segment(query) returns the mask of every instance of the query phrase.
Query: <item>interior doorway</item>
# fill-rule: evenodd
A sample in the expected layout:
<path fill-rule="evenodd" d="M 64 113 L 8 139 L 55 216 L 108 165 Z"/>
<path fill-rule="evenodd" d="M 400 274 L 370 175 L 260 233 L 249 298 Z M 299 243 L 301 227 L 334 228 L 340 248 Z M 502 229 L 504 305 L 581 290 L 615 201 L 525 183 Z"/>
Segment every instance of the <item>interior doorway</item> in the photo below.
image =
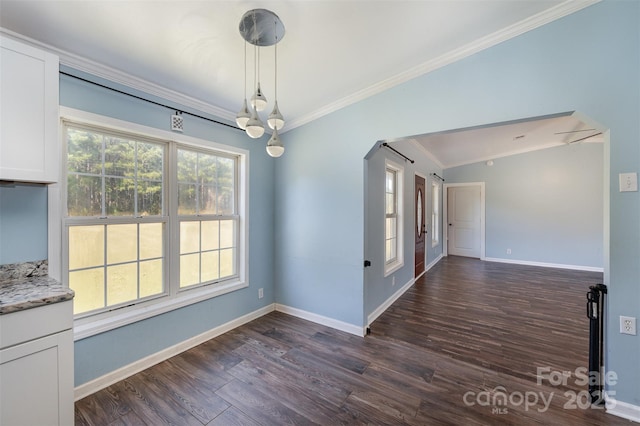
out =
<path fill-rule="evenodd" d="M 443 255 L 453 255 L 485 259 L 485 182 L 480 182 L 444 184 L 443 198 L 444 218 L 444 246 Z"/>

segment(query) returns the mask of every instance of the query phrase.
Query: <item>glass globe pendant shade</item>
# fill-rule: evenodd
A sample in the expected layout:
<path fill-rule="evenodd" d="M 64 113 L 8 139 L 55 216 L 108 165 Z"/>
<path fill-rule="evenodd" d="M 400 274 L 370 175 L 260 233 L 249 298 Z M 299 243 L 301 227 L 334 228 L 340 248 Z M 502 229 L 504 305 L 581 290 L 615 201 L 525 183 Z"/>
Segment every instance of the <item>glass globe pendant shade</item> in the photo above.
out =
<path fill-rule="evenodd" d="M 243 130 L 245 130 L 248 122 L 250 120 L 251 116 L 250 112 L 249 112 L 246 99 L 244 99 L 243 105 L 241 109 L 236 116 L 236 122 L 239 127 Z"/>
<path fill-rule="evenodd" d="M 262 93 L 260 84 L 258 81 L 256 93 L 252 96 L 251 100 L 251 104 L 253 108 L 257 111 L 262 111 L 266 108 L 267 104 L 267 100 L 263 93 Z"/>
<path fill-rule="evenodd" d="M 246 133 L 252 138 L 260 138 L 264 134 L 265 130 L 264 125 L 257 114 L 255 108 L 252 112 L 251 117 L 247 123 L 246 128 Z"/>
<path fill-rule="evenodd" d="M 282 115 L 279 110 L 277 100 L 276 101 L 274 107 L 272 111 L 267 120 L 267 122 L 270 128 L 280 130 L 284 125 L 284 119 Z"/>
<path fill-rule="evenodd" d="M 276 158 L 281 156 L 284 152 L 284 147 L 278 135 L 277 129 L 274 129 L 273 133 L 267 144 L 266 149 L 267 153 L 272 157 Z"/>

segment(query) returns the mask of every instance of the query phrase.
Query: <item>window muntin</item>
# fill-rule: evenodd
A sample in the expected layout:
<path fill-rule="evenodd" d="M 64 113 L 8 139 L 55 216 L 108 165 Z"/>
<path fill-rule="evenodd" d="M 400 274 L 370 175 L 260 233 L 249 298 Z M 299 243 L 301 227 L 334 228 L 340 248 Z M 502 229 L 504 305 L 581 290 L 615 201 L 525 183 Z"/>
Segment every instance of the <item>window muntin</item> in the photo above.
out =
<path fill-rule="evenodd" d="M 83 315 L 117 307 L 164 293 L 165 239 L 164 197 L 166 144 L 144 140 L 87 127 L 67 125 L 65 129 L 66 149 L 66 227 L 67 267 L 69 287 L 75 291 L 74 314 Z"/>
<path fill-rule="evenodd" d="M 69 225 L 67 229 L 69 253 L 69 287 L 75 290 L 74 311 L 76 315 L 118 306 L 163 293 L 164 286 L 163 275 L 164 260 L 163 249 L 164 223 L 127 223 L 118 224 Z"/>
<path fill-rule="evenodd" d="M 180 221 L 180 287 L 182 288 L 227 278 L 237 275 L 237 233 L 235 220 L 220 220 L 215 219 L 211 220 Z"/>
<path fill-rule="evenodd" d="M 178 179 L 178 214 L 193 214 L 202 215 L 206 214 L 225 215 L 232 215 L 236 213 L 236 206 L 234 194 L 236 185 L 236 166 L 235 159 L 189 149 L 178 149 L 177 153 Z"/>
<path fill-rule="evenodd" d="M 432 208 L 431 223 L 432 247 L 438 246 L 440 239 L 440 212 L 439 214 L 440 206 L 440 184 L 436 182 L 432 182 Z"/>
<path fill-rule="evenodd" d="M 175 297 L 180 290 L 218 283 L 223 286 L 214 293 L 221 294 L 236 288 L 236 284 L 226 285 L 231 279 L 240 278 L 240 236 L 238 206 L 239 156 L 207 149 L 188 147 L 177 142 L 162 141 L 102 128 L 65 123 L 67 147 L 64 229 L 63 233 L 65 252 L 63 269 L 70 287 L 76 291 L 74 310 L 77 317 L 84 317 L 166 296 Z M 196 238 L 188 232 L 182 237 L 182 226 L 189 230 L 189 223 L 198 227 Z M 174 187 L 173 195 L 166 190 Z M 190 246 L 194 241 L 198 248 Z"/>
<path fill-rule="evenodd" d="M 234 193 L 236 185 L 236 163 L 234 159 L 207 152 L 185 148 L 177 148 L 178 213 L 180 223 L 179 252 L 179 287 L 186 288 L 237 276 L 238 218 Z"/>
<path fill-rule="evenodd" d="M 389 263 L 395 261 L 397 258 L 397 171 L 389 168 L 386 169 L 385 190 L 385 246 L 385 263 Z"/>
<path fill-rule="evenodd" d="M 158 216 L 163 214 L 163 185 L 165 149 L 162 144 L 128 139 L 104 132 L 81 128 L 67 127 L 66 135 L 67 149 L 67 216 L 97 216 L 101 217 L 114 216 Z"/>
<path fill-rule="evenodd" d="M 403 218 L 402 214 L 403 196 L 403 168 L 387 160 L 385 170 L 385 271 L 385 276 L 403 266 Z"/>

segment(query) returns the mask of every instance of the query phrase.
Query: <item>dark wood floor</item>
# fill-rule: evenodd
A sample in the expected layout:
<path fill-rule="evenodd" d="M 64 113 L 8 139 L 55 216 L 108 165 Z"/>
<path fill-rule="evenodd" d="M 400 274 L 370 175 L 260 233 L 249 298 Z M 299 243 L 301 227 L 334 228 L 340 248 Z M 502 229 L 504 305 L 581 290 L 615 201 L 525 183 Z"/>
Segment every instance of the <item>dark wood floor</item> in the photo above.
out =
<path fill-rule="evenodd" d="M 537 384 L 537 367 L 548 367 L 553 377 L 587 366 L 588 321 L 585 316 L 585 296 L 588 286 L 602 281 L 602 274 L 483 262 L 473 259 L 445 257 L 371 325 L 372 335 L 362 338 L 276 312 L 238 328 L 83 399 L 76 403 L 76 425 L 280 425 L 337 424 L 486 425 L 502 424 L 627 425 L 631 422 L 606 414 L 602 410 L 585 407 L 586 388 L 573 377 L 554 387 L 546 380 Z"/>

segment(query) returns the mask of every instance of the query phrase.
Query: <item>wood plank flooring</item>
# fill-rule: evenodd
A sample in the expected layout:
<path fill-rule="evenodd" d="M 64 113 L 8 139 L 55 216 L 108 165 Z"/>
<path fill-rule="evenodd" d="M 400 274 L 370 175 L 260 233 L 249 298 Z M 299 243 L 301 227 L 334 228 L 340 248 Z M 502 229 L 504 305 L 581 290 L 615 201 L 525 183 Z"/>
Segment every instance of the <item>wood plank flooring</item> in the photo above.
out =
<path fill-rule="evenodd" d="M 588 324 L 585 314 L 585 294 L 589 286 L 602 281 L 602 274 L 484 262 L 474 259 L 445 257 L 371 325 L 372 334 L 362 338 L 277 312 L 273 312 L 78 401 L 75 405 L 76 425 L 307 425 L 364 424 L 387 425 L 624 425 L 632 423 L 587 406 L 584 387 L 573 376 L 555 386 L 547 380 L 537 383 L 537 367 L 548 367 L 552 374 L 587 366 Z"/>

